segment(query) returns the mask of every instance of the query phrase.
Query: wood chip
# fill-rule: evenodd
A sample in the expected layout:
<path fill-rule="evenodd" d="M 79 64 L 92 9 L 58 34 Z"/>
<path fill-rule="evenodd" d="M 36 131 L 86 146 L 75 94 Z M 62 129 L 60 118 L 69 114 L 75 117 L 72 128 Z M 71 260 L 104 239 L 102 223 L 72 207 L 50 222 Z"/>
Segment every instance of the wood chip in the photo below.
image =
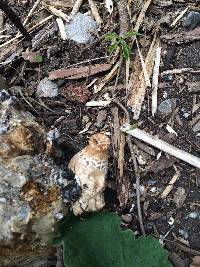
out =
<path fill-rule="evenodd" d="M 55 70 L 50 72 L 49 75 L 49 79 L 51 80 L 60 79 L 58 78 L 73 79 L 79 79 L 92 76 L 98 73 L 106 71 L 110 69 L 111 68 L 111 64 L 95 64 L 97 65 L 93 65 L 76 68 L 70 68 Z"/>
<path fill-rule="evenodd" d="M 136 69 L 136 71 L 131 74 L 131 78 L 129 82 L 129 86 L 128 86 L 130 93 L 130 97 L 127 103 L 128 105 L 134 113 L 134 120 L 138 120 L 140 115 L 141 109 L 144 99 L 146 91 L 147 86 L 144 77 L 143 72 L 140 66 L 140 73 L 138 76 L 138 69 Z M 145 64 L 147 69 L 148 75 L 151 76 L 153 69 L 153 68 L 155 53 L 156 46 L 155 45 L 157 40 L 156 35 L 153 39 L 145 60 Z"/>
<path fill-rule="evenodd" d="M 178 172 L 176 173 L 175 174 L 170 181 L 168 185 L 162 193 L 161 196 L 162 199 L 166 198 L 172 190 L 174 185 L 174 184 L 180 176 L 180 173 Z"/>

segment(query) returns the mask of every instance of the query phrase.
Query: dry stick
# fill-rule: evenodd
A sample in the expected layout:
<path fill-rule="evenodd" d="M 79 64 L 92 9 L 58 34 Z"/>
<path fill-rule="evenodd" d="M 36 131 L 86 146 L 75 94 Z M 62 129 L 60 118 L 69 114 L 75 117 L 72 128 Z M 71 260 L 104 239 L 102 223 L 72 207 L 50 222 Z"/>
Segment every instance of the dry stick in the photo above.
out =
<path fill-rule="evenodd" d="M 136 188 L 137 206 L 138 214 L 140 226 L 141 230 L 143 235 L 146 235 L 143 222 L 142 214 L 141 210 L 140 197 L 140 177 L 138 169 L 138 166 L 132 143 L 131 138 L 130 136 L 127 136 L 127 140 L 129 147 L 130 152 L 131 154 L 131 158 L 133 162 L 135 175 L 136 177 Z M 128 111 L 118 100 L 114 98 L 113 101 L 115 103 L 123 110 L 126 115 L 127 119 L 127 122 L 130 123 L 130 117 Z"/>
<path fill-rule="evenodd" d="M 96 5 L 94 1 L 92 0 L 88 0 L 92 14 L 96 21 L 98 26 L 100 27 L 103 22 L 100 16 Z"/>
<path fill-rule="evenodd" d="M 37 0 L 29 12 L 26 18 L 23 23 L 24 27 L 25 26 L 32 15 L 36 9 L 39 4 L 40 4 L 41 0 Z"/>
<path fill-rule="evenodd" d="M 137 128 L 133 129 L 132 129 L 130 124 L 128 124 L 123 126 L 122 125 L 121 130 L 124 132 L 132 136 L 157 148 L 169 154 L 186 162 L 195 167 L 200 168 L 200 158 L 198 158 L 182 150 L 178 149 L 164 141 L 155 137 L 144 131 Z"/>
<path fill-rule="evenodd" d="M 57 19 L 56 17 L 56 21 L 60 32 L 60 36 L 62 40 L 66 40 L 67 39 L 67 35 L 65 30 L 65 26 L 62 18 L 58 17 Z"/>
<path fill-rule="evenodd" d="M 70 20 L 68 15 L 67 15 L 63 12 L 61 10 L 54 8 L 56 7 L 50 6 L 46 6 L 49 11 L 52 11 L 50 12 L 56 16 L 61 18 L 67 22 L 69 22 L 69 20 Z"/>
<path fill-rule="evenodd" d="M 84 0 L 77 0 L 75 3 L 70 15 L 70 19 L 71 18 L 78 12 L 81 5 L 83 1 Z"/>
<path fill-rule="evenodd" d="M 161 76 L 173 74 L 177 74 L 190 73 L 200 73 L 200 70 L 196 70 L 196 71 L 192 68 L 180 68 L 182 69 L 178 69 L 166 70 L 161 73 Z"/>
<path fill-rule="evenodd" d="M 189 6 L 183 10 L 172 23 L 170 26 L 170 27 L 174 27 L 177 23 L 184 15 L 188 10 L 189 8 Z"/>
<path fill-rule="evenodd" d="M 175 183 L 180 176 L 180 173 L 177 171 L 170 181 L 169 183 L 163 192 L 162 191 L 161 198 L 163 199 L 167 197 L 172 190 L 173 188 L 174 183 Z"/>
<path fill-rule="evenodd" d="M 37 24 L 33 26 L 33 27 L 26 31 L 30 32 L 34 31 L 34 30 L 49 20 L 54 16 L 52 15 L 49 16 L 41 21 Z M 0 48 L 4 47 L 13 42 L 23 36 L 21 35 L 23 34 L 20 34 L 18 35 L 4 43 L 0 45 Z"/>
<path fill-rule="evenodd" d="M 161 55 L 161 48 L 159 42 L 158 45 L 156 49 L 155 56 L 155 60 L 153 72 L 152 81 L 152 115 L 153 117 L 157 110 L 157 95 L 158 85 L 159 71 Z"/>

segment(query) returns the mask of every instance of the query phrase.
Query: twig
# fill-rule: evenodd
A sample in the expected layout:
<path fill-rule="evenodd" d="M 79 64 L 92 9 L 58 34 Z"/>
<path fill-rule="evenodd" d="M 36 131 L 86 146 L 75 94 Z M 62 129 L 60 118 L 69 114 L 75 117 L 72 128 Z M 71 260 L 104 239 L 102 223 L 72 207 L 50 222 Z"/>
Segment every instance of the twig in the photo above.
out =
<path fill-rule="evenodd" d="M 172 191 L 174 183 L 175 183 L 180 176 L 180 173 L 178 172 L 177 171 L 170 181 L 168 185 L 164 190 L 161 195 L 162 200 L 163 199 L 166 198 L 171 191 Z"/>
<path fill-rule="evenodd" d="M 112 102 L 110 101 L 90 101 L 85 104 L 87 108 L 88 107 L 103 107 L 107 106 Z"/>
<path fill-rule="evenodd" d="M 70 19 L 69 16 L 68 16 L 63 12 L 61 10 L 54 8 L 56 7 L 46 5 L 47 9 L 48 7 L 48 10 L 52 12 L 53 15 L 54 13 L 54 15 L 61 18 L 67 22 L 69 22 Z"/>
<path fill-rule="evenodd" d="M 189 6 L 183 10 L 171 24 L 170 27 L 174 27 L 177 23 L 184 15 L 188 10 L 189 8 Z"/>
<path fill-rule="evenodd" d="M 138 216 L 141 230 L 143 235 L 147 235 L 145 234 L 145 230 L 144 228 L 142 214 L 141 210 L 140 197 L 140 174 L 139 176 L 138 166 L 136 158 L 133 147 L 132 142 L 130 136 L 127 136 L 127 140 L 129 147 L 129 149 L 131 154 L 131 158 L 133 162 L 135 175 L 136 179 L 136 190 L 137 204 Z M 130 118 L 128 110 L 116 99 L 114 97 L 113 102 L 115 103 L 123 110 L 126 115 L 127 122 L 130 123 Z"/>
<path fill-rule="evenodd" d="M 150 4 L 151 4 L 152 0 L 147 0 L 144 4 L 141 10 L 137 20 L 136 24 L 134 28 L 134 31 L 138 32 L 139 29 L 145 17 L 146 11 L 147 11 Z"/>
<path fill-rule="evenodd" d="M 97 93 L 101 91 L 106 84 L 108 82 L 113 78 L 116 73 L 118 68 L 119 68 L 120 64 L 120 62 L 118 61 L 111 70 L 104 78 L 94 92 L 95 93 Z"/>
<path fill-rule="evenodd" d="M 200 159 L 182 150 L 178 149 L 164 141 L 153 136 L 147 133 L 142 130 L 138 129 L 139 128 L 132 129 L 130 124 L 128 124 L 121 127 L 121 129 L 122 131 L 151 145 L 165 152 L 190 164 L 195 167 L 200 168 Z"/>
<path fill-rule="evenodd" d="M 127 0 L 120 0 L 116 1 L 119 14 L 120 31 L 119 35 L 122 36 L 127 32 L 129 31 L 130 25 L 129 16 L 127 8 Z"/>
<path fill-rule="evenodd" d="M 30 32 L 34 31 L 34 30 L 42 25 L 53 17 L 53 15 L 51 15 L 49 16 L 38 23 L 28 30 L 26 31 Z M 0 45 L 0 48 L 2 48 L 8 45 L 18 39 L 22 37 L 22 34 L 20 34 L 18 35 L 4 43 Z"/>
<path fill-rule="evenodd" d="M 92 14 L 95 19 L 98 26 L 100 27 L 103 22 L 100 16 L 96 5 L 94 1 L 92 0 L 88 0 L 91 10 Z"/>
<path fill-rule="evenodd" d="M 196 74 L 200 73 L 200 70 L 195 70 L 192 68 L 183 68 L 179 69 L 175 69 L 163 71 L 161 74 L 161 76 L 172 74 L 176 74 L 191 73 L 198 73 Z"/>
<path fill-rule="evenodd" d="M 161 55 L 161 48 L 158 42 L 158 47 L 156 49 L 155 56 L 155 60 L 153 72 L 152 81 L 152 115 L 153 117 L 157 110 L 157 93 L 158 85 L 159 71 Z"/>
<path fill-rule="evenodd" d="M 134 69 L 131 75 L 131 77 L 129 81 L 129 87 L 130 95 L 128 101 L 128 105 L 134 113 L 134 120 L 138 120 L 140 115 L 142 106 L 145 96 L 147 87 L 145 81 L 143 72 L 141 68 L 139 66 L 139 72 L 138 69 Z M 145 64 L 149 75 L 150 77 L 153 70 L 153 66 L 155 55 L 155 50 L 157 37 L 155 35 L 150 46 L 147 54 L 145 60 Z"/>
<path fill-rule="evenodd" d="M 62 18 L 58 17 L 57 19 L 56 17 L 56 21 L 60 32 L 60 35 L 62 40 L 66 40 L 67 39 L 67 35 L 65 30 L 65 26 Z"/>
<path fill-rule="evenodd" d="M 39 4 L 40 4 L 41 0 L 37 0 L 29 12 L 26 18 L 23 23 L 24 27 L 25 26 L 32 15 L 36 9 Z"/>
<path fill-rule="evenodd" d="M 71 18 L 78 12 L 81 5 L 83 1 L 84 0 L 76 0 L 76 1 L 70 15 L 70 19 Z"/>

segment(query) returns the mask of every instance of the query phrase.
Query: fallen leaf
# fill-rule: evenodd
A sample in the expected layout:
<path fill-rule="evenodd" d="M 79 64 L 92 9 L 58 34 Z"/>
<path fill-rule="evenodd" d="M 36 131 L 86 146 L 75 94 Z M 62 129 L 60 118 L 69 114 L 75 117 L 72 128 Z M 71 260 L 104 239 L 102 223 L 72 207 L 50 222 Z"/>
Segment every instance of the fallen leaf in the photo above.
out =
<path fill-rule="evenodd" d="M 30 61 L 32 63 L 41 63 L 43 60 L 42 56 L 37 52 L 27 51 L 29 52 L 24 52 L 22 53 L 22 57 L 26 60 Z"/>

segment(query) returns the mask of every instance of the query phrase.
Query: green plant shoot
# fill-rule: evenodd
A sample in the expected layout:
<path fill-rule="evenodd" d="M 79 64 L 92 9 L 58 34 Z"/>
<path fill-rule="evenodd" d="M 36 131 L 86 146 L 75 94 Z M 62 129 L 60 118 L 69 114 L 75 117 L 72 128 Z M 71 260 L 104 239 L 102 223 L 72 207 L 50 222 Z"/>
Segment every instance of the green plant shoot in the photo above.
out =
<path fill-rule="evenodd" d="M 108 49 L 109 54 L 111 55 L 116 49 L 120 48 L 122 54 L 125 59 L 131 58 L 130 57 L 131 52 L 131 48 L 130 46 L 127 42 L 126 39 L 137 35 L 141 35 L 139 33 L 132 31 L 130 31 L 126 33 L 125 32 L 124 36 L 120 36 L 114 32 L 110 33 L 106 35 L 105 39 L 112 42 L 112 43 Z"/>

